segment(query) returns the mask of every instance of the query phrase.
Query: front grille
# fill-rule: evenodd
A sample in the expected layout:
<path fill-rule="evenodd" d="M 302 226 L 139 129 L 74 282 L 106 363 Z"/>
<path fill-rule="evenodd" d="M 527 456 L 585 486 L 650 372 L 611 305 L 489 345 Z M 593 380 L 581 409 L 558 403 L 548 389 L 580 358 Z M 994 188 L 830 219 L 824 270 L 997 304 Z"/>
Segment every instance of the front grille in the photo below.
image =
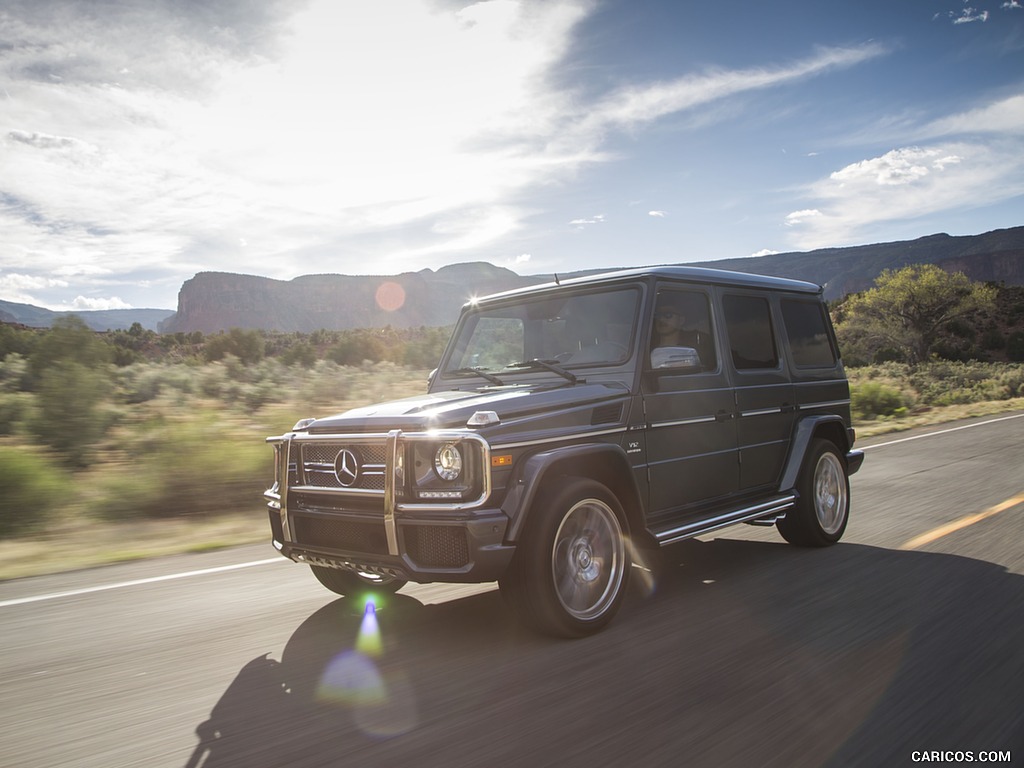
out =
<path fill-rule="evenodd" d="M 383 493 L 385 488 L 386 446 L 380 443 L 340 444 L 308 443 L 299 446 L 303 480 L 295 474 L 294 483 L 315 487 L 331 489 L 373 491 Z M 340 458 L 343 452 L 349 452 L 347 463 Z"/>
<path fill-rule="evenodd" d="M 313 548 L 382 555 L 388 555 L 387 538 L 383 522 L 364 522 L 297 515 L 293 519 L 296 543 Z"/>
<path fill-rule="evenodd" d="M 466 531 L 463 527 L 443 526 L 406 526 L 404 529 L 406 548 L 410 558 L 420 566 L 430 568 L 461 568 L 469 563 L 469 552 Z"/>

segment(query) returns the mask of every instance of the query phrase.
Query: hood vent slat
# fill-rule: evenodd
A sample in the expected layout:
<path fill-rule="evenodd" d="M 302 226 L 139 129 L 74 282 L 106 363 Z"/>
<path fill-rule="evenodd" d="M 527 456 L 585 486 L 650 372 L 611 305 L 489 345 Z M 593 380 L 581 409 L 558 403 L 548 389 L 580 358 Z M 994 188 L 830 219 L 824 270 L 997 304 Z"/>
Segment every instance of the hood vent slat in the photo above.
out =
<path fill-rule="evenodd" d="M 591 425 L 596 425 L 612 423 L 616 423 L 621 420 L 622 410 L 622 403 L 614 403 L 595 408 L 592 413 Z"/>

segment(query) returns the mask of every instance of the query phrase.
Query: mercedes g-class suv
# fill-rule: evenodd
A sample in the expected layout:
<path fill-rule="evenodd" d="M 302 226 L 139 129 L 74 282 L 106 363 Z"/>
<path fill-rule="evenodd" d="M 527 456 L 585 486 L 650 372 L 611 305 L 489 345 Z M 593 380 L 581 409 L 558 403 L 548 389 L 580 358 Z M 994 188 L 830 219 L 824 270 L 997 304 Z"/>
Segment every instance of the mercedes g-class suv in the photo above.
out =
<path fill-rule="evenodd" d="M 821 547 L 839 542 L 847 524 L 850 502 L 848 477 L 859 469 L 864 453 L 854 449 L 848 384 L 820 287 L 809 283 L 701 268 L 665 267 L 623 270 L 492 295 L 467 302 L 424 395 L 300 421 L 288 433 L 268 439 L 276 453 L 274 485 L 267 491 L 273 544 L 284 556 L 309 565 L 320 583 L 338 594 L 397 590 L 408 582 L 497 582 L 508 605 L 525 623 L 545 633 L 577 637 L 603 628 L 620 608 L 635 554 L 740 523 L 772 525 L 792 544 Z"/>

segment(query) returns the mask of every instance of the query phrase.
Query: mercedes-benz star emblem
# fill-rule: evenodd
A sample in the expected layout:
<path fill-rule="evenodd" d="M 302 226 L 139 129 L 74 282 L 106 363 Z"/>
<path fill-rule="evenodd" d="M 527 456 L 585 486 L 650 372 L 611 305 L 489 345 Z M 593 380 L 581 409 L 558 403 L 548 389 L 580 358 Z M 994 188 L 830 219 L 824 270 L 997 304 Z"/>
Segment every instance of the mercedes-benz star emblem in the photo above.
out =
<path fill-rule="evenodd" d="M 354 451 L 348 448 L 343 448 L 337 455 L 334 464 L 335 473 L 339 483 L 344 487 L 352 487 L 358 479 L 360 467 L 358 458 Z"/>

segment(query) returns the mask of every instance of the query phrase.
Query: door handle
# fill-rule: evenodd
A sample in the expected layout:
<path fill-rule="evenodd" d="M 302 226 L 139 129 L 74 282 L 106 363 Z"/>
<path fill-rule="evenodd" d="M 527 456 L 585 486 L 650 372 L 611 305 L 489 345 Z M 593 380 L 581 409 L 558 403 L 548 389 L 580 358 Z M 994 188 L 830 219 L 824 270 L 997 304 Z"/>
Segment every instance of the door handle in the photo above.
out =
<path fill-rule="evenodd" d="M 733 413 L 725 410 L 721 410 L 716 413 L 715 418 L 716 422 L 722 422 L 730 420 L 734 415 Z"/>

